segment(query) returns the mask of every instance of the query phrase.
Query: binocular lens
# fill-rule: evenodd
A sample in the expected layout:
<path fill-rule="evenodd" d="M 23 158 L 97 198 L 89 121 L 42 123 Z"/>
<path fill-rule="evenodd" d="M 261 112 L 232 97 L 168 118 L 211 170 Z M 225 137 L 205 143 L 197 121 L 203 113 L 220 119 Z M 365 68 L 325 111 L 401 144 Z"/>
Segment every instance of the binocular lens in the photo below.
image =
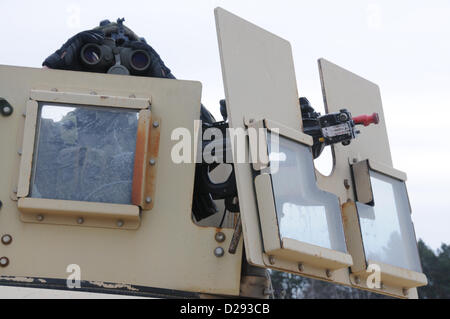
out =
<path fill-rule="evenodd" d="M 99 63 L 102 57 L 101 49 L 98 46 L 94 45 L 88 45 L 83 48 L 81 55 L 85 63 L 92 65 Z"/>
<path fill-rule="evenodd" d="M 149 67 L 150 62 L 150 58 L 148 54 L 144 51 L 137 51 L 132 54 L 131 61 L 132 67 L 139 71 L 144 70 Z"/>
<path fill-rule="evenodd" d="M 128 74 L 130 73 L 136 75 L 142 74 L 150 67 L 151 59 L 149 53 L 143 50 L 135 50 L 125 47 L 117 47 L 113 44 L 109 43 L 104 43 L 102 46 L 94 43 L 89 43 L 83 47 L 80 53 L 81 62 L 90 70 L 93 70 L 97 72 L 105 72 L 114 68 L 112 73 L 123 72 L 125 68 Z"/>

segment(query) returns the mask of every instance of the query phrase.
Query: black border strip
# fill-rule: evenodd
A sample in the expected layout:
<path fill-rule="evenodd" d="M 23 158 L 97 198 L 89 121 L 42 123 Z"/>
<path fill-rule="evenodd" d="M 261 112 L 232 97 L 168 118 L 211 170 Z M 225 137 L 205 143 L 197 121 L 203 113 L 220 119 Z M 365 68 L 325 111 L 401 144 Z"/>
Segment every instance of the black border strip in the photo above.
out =
<path fill-rule="evenodd" d="M 198 293 L 189 292 L 170 289 L 139 286 L 130 285 L 131 290 L 126 288 L 110 288 L 100 287 L 88 281 L 81 281 L 81 289 L 71 289 L 67 288 L 66 280 L 60 279 L 52 279 L 27 277 L 28 280 L 32 279 L 32 282 L 15 281 L 1 278 L 0 281 L 0 286 L 30 288 L 34 288 L 54 290 L 58 290 L 78 292 L 84 292 L 132 296 L 141 297 L 173 299 L 199 299 L 200 297 Z M 119 285 L 119 284 L 104 282 L 105 285 Z M 45 283 L 41 282 L 45 279 Z"/>

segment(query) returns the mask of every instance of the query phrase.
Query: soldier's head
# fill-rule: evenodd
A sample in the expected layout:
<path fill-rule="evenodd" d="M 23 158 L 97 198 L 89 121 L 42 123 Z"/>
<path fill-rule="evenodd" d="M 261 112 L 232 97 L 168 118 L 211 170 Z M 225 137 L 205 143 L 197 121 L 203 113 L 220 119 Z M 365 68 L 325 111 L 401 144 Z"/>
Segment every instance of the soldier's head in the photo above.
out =
<path fill-rule="evenodd" d="M 85 71 L 101 73 L 142 76 L 165 78 L 174 78 L 169 68 L 167 68 L 162 60 L 155 50 L 147 43 L 145 39 L 140 37 L 134 32 L 123 24 L 124 19 L 118 19 L 117 22 L 111 22 L 107 20 L 102 21 L 99 26 L 93 29 L 79 33 L 67 41 L 60 49 L 50 56 L 44 61 L 43 65 L 49 68 L 78 71 Z"/>

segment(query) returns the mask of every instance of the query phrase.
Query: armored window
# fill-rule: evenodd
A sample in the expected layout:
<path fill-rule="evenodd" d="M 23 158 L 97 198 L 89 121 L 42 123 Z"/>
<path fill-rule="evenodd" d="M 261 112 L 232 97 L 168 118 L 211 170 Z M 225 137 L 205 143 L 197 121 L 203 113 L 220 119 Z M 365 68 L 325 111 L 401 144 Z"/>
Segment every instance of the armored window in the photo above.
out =
<path fill-rule="evenodd" d="M 379 267 L 383 283 L 395 287 L 412 288 L 424 285 L 428 282 L 422 271 L 414 229 L 411 217 L 411 210 L 405 182 L 406 174 L 384 165 L 371 160 L 365 160 L 352 165 L 352 169 L 356 192 L 356 204 L 354 214 L 350 208 L 346 213 L 347 217 L 353 220 L 355 215 L 355 223 L 349 224 L 346 233 L 350 241 L 355 242 L 356 238 L 362 245 L 352 245 L 352 253 L 356 261 L 352 271 L 355 276 L 367 277 L 371 272 L 366 270 L 375 267 Z"/>
<path fill-rule="evenodd" d="M 138 111 L 124 109 L 41 103 L 39 106 L 36 141 L 36 148 L 34 154 L 30 194 L 32 198 L 38 198 L 93 202 L 124 204 L 131 204 L 132 183 L 136 146 L 136 138 L 139 115 Z"/>
<path fill-rule="evenodd" d="M 288 238 L 330 249 L 346 252 L 345 240 L 343 230 L 339 201 L 336 195 L 317 189 L 311 151 L 308 146 L 302 144 L 280 136 L 278 148 L 278 152 L 273 152 L 273 143 L 269 143 L 269 155 L 270 165 L 273 169 L 271 175 L 276 210 L 281 239 Z"/>
<path fill-rule="evenodd" d="M 332 270 L 344 268 L 352 265 L 352 258 L 347 252 L 342 220 L 339 198 L 335 195 L 318 188 L 316 181 L 311 148 L 312 139 L 303 133 L 290 129 L 272 121 L 264 120 L 254 124 L 250 131 L 258 127 L 260 132 L 267 131 L 256 139 L 250 134 L 250 146 L 255 176 L 254 182 L 264 249 L 267 255 L 287 261 L 293 261 L 323 270 Z M 256 160 L 256 145 L 260 146 L 260 159 Z"/>
<path fill-rule="evenodd" d="M 23 152 L 21 160 L 17 195 L 22 221 L 56 224 L 136 229 L 140 222 L 140 209 L 150 210 L 153 206 L 153 196 L 154 188 L 151 182 L 155 168 L 148 164 L 149 158 L 157 156 L 159 141 L 159 125 L 150 125 L 152 117 L 148 99 L 134 98 L 66 92 L 31 90 L 31 98 L 27 104 L 23 143 Z"/>
<path fill-rule="evenodd" d="M 383 174 L 370 170 L 370 178 L 373 195 L 373 206 L 357 202 L 357 206 L 362 236 L 366 259 L 391 265 L 421 273 L 422 271 L 419 258 L 414 229 L 412 222 L 408 196 L 404 182 Z"/>

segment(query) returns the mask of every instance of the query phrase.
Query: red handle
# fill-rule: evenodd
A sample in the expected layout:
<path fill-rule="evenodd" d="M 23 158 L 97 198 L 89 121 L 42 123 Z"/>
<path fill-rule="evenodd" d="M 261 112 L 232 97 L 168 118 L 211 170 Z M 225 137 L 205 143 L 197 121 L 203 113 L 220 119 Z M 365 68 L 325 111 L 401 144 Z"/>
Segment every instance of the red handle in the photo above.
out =
<path fill-rule="evenodd" d="M 371 115 L 363 115 L 355 117 L 353 117 L 353 119 L 354 123 L 358 125 L 359 124 L 366 126 L 368 126 L 371 124 L 378 124 L 379 122 L 379 117 L 378 113 L 374 113 Z"/>

